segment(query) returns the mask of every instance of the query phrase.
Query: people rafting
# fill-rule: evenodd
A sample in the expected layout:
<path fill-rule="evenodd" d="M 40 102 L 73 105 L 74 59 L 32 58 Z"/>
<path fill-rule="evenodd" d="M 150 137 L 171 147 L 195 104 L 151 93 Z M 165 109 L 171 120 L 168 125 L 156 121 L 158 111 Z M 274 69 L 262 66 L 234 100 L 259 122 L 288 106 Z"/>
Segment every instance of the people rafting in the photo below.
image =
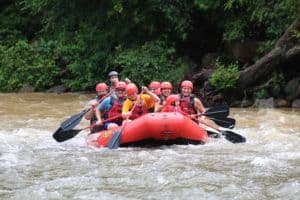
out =
<path fill-rule="evenodd" d="M 211 120 L 202 115 L 206 110 L 202 103 L 200 99 L 198 98 L 193 94 L 192 95 L 193 88 L 193 84 L 192 82 L 188 80 L 184 80 L 181 84 L 181 92 L 182 93 L 178 94 L 177 99 L 173 97 L 169 98 L 174 98 L 175 102 L 173 102 L 176 111 L 180 112 L 185 115 L 191 117 L 191 119 L 197 123 L 202 122 L 199 124 L 205 124 L 215 129 L 219 129 L 220 127 L 218 126 Z"/>
<path fill-rule="evenodd" d="M 167 81 L 165 81 L 160 84 L 160 88 L 161 94 L 159 95 L 160 101 L 159 103 L 155 103 L 155 107 L 154 112 L 158 112 L 163 111 L 161 110 L 165 107 L 166 103 L 166 100 L 169 95 L 171 95 L 172 91 L 173 88 L 171 83 Z"/>
<path fill-rule="evenodd" d="M 90 101 L 89 101 L 88 105 L 91 109 L 85 114 L 85 118 L 86 120 L 90 120 L 90 123 L 91 125 L 95 123 L 97 120 L 95 113 L 95 110 L 99 103 L 104 99 L 107 94 L 108 96 L 108 87 L 106 83 L 102 82 L 101 82 L 97 84 L 95 89 L 96 91 L 96 97 Z M 93 133 L 97 131 L 98 129 L 94 127 L 94 128 L 91 129 L 91 133 Z"/>
<path fill-rule="evenodd" d="M 137 118 L 149 112 L 149 109 L 154 108 L 155 103 L 160 101 L 159 97 L 154 93 L 150 91 L 147 87 L 143 86 L 142 89 L 142 93 L 138 95 L 138 89 L 136 85 L 132 83 L 131 83 L 126 86 L 126 92 L 127 98 L 124 103 L 122 109 L 122 114 L 123 118 L 127 120 L 128 119 L 132 120 Z"/>
<path fill-rule="evenodd" d="M 103 100 L 103 102 L 101 102 L 96 110 L 97 123 L 96 121 L 97 126 L 101 126 L 103 125 L 103 129 L 110 130 L 110 129 L 114 129 L 121 125 L 122 123 L 122 107 L 126 97 L 125 88 L 126 90 L 126 83 L 121 81 L 122 82 L 118 82 L 115 88 L 115 95 L 111 95 Z M 108 121 L 103 124 L 103 119 L 104 120 L 110 120 Z"/>

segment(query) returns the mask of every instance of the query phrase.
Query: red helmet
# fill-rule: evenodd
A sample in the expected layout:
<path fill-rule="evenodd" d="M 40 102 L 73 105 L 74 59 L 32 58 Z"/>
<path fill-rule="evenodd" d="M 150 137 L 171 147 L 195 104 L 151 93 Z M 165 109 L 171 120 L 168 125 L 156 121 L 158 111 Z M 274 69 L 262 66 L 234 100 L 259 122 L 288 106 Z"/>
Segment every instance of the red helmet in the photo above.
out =
<path fill-rule="evenodd" d="M 122 81 L 120 82 L 118 82 L 115 88 L 116 89 L 126 89 L 126 83 Z"/>
<path fill-rule="evenodd" d="M 172 90 L 172 84 L 169 82 L 162 82 L 161 85 L 161 89 L 168 89 Z"/>
<path fill-rule="evenodd" d="M 108 85 L 107 87 L 106 83 L 100 82 L 102 83 L 98 83 L 96 86 L 96 90 L 97 92 L 101 91 L 106 90 L 108 89 Z"/>
<path fill-rule="evenodd" d="M 138 89 L 135 84 L 131 83 L 129 83 L 126 87 L 126 93 L 127 95 L 131 95 L 137 93 L 138 91 Z"/>
<path fill-rule="evenodd" d="M 171 95 L 169 95 L 166 100 L 166 105 L 171 105 L 175 104 L 176 101 L 179 101 L 179 96 L 175 94 Z"/>
<path fill-rule="evenodd" d="M 192 89 L 193 91 L 193 83 L 192 82 L 188 80 L 184 80 L 181 84 L 181 89 L 183 87 L 187 87 Z"/>
<path fill-rule="evenodd" d="M 160 82 L 156 81 L 152 81 L 149 85 L 148 87 L 151 89 L 156 89 L 160 88 L 161 85 Z"/>

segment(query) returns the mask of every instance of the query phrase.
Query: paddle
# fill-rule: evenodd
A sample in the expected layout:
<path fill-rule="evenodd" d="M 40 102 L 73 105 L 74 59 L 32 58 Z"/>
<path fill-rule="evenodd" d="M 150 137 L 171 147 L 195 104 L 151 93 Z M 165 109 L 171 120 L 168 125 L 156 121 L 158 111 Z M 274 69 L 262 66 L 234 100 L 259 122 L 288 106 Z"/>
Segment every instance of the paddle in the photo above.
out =
<path fill-rule="evenodd" d="M 228 116 L 229 114 L 229 109 L 228 105 L 219 105 L 221 106 L 217 106 L 210 108 L 208 108 L 205 113 L 199 114 L 198 114 L 199 116 L 203 115 L 211 118 L 224 118 Z"/>
<path fill-rule="evenodd" d="M 219 128 L 219 130 L 222 134 L 223 135 L 226 137 L 224 138 L 233 143 L 244 143 L 246 142 L 246 138 L 230 130 L 220 130 Z"/>
<path fill-rule="evenodd" d="M 108 143 L 107 147 L 110 149 L 117 149 L 119 147 L 121 140 L 121 135 L 124 128 L 127 123 L 128 117 L 126 120 L 125 118 L 125 122 L 122 125 L 121 129 L 120 130 L 116 130 L 113 134 Z M 130 112 L 134 111 L 135 108 L 137 104 L 137 100 L 136 100 Z M 144 93 L 143 92 L 142 90 L 140 94 Z"/>
<path fill-rule="evenodd" d="M 121 129 L 119 130 L 114 131 L 114 132 L 108 143 L 107 147 L 110 149 L 117 149 L 119 147 L 121 140 L 121 135 L 126 123 L 127 123 L 127 118 L 126 120 L 122 125 Z"/>
<path fill-rule="evenodd" d="M 62 142 L 70 139 L 74 137 L 80 132 L 83 130 L 89 129 L 95 127 L 95 126 L 99 126 L 98 124 L 94 124 L 92 125 L 91 125 L 81 129 L 74 129 L 62 131 L 57 131 L 53 134 L 53 138 L 58 142 Z M 108 119 L 102 121 L 102 123 L 104 123 L 121 117 L 121 115 L 117 115 L 117 116 L 112 117 Z"/>
<path fill-rule="evenodd" d="M 207 109 L 205 113 L 202 113 L 194 115 L 190 115 L 191 118 L 195 118 L 197 116 L 205 116 L 212 120 L 217 124 L 220 126 L 227 128 L 233 128 L 235 125 L 235 119 L 226 117 L 229 115 L 229 107 L 226 105 L 220 105 L 222 106 L 218 106 Z"/>
<path fill-rule="evenodd" d="M 76 114 L 72 116 L 63 122 L 61 123 L 60 127 L 56 130 L 54 134 L 56 135 L 60 133 L 61 132 L 73 129 L 75 126 L 79 124 L 82 119 L 84 115 L 92 109 L 92 107 L 89 108 L 84 110 L 78 114 Z M 112 91 L 105 95 L 97 102 L 98 104 L 102 102 L 102 100 L 109 96 L 113 91 Z"/>
<path fill-rule="evenodd" d="M 225 129 L 221 128 L 217 129 L 213 127 L 202 121 L 199 122 L 201 123 L 217 131 L 217 132 L 221 132 L 225 137 L 225 139 L 233 143 L 244 143 L 246 142 L 246 138 L 230 130 Z"/>
<path fill-rule="evenodd" d="M 228 117 L 220 119 L 212 118 L 208 118 L 212 120 L 213 120 L 216 124 L 222 127 L 232 129 L 235 127 L 235 119 L 231 118 L 226 118 Z"/>

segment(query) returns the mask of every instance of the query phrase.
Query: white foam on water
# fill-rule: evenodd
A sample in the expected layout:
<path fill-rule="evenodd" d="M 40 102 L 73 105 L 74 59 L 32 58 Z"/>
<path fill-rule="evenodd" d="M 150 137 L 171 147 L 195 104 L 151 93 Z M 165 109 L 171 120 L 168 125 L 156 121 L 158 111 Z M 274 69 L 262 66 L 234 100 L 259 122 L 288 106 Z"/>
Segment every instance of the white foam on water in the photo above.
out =
<path fill-rule="evenodd" d="M 268 157 L 256 157 L 252 160 L 251 164 L 255 166 L 271 168 L 278 168 L 289 167 L 288 163 L 284 161 L 280 160 L 273 159 Z"/>

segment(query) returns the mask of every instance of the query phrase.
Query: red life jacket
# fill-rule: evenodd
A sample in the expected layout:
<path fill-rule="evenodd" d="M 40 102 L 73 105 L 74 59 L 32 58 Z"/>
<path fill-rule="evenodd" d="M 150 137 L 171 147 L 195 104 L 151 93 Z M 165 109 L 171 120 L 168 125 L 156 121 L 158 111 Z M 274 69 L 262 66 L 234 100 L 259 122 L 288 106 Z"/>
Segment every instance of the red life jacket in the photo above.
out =
<path fill-rule="evenodd" d="M 112 120 L 109 122 L 114 122 L 120 124 L 122 123 L 122 118 L 121 116 L 122 112 L 122 108 L 124 100 L 125 99 L 119 99 L 113 98 L 111 95 L 111 101 L 110 103 L 112 106 L 108 112 L 108 118 L 111 118 L 116 116 L 120 116 L 120 117 Z"/>
<path fill-rule="evenodd" d="M 181 111 L 184 111 L 182 112 L 189 115 L 194 114 L 198 113 L 197 112 L 194 107 L 194 101 L 195 95 L 191 94 L 191 95 L 187 97 L 183 97 L 182 94 L 179 94 L 179 105 L 181 109 Z"/>
<path fill-rule="evenodd" d="M 134 108 L 134 110 L 132 110 L 132 114 L 129 119 L 131 119 L 132 120 L 137 118 L 147 113 L 148 113 L 148 109 L 143 99 L 139 96 L 138 95 L 138 99 Z"/>

